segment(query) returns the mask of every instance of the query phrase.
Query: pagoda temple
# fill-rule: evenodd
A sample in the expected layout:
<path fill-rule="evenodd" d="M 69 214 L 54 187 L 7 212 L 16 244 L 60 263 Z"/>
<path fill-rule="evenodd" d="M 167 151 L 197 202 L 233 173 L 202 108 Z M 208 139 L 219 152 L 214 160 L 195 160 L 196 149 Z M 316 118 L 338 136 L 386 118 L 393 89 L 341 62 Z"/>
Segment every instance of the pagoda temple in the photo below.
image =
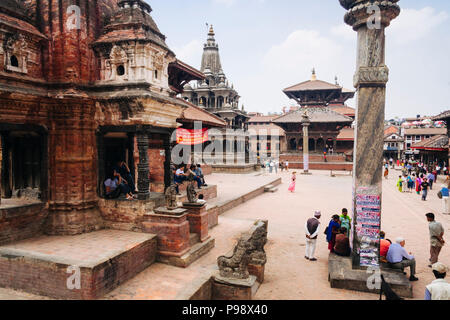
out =
<path fill-rule="evenodd" d="M 306 111 L 311 123 L 309 130 L 309 151 L 312 153 L 318 153 L 323 154 L 324 150 L 328 153 L 332 150 L 336 157 L 335 161 L 345 162 L 345 158 L 344 153 L 351 151 L 353 145 L 349 147 L 347 141 L 345 144 L 345 150 L 338 144 L 340 134 L 343 129 L 349 130 L 354 120 L 353 118 L 342 113 L 332 110 L 338 108 L 350 108 L 345 105 L 346 101 L 354 97 L 355 92 L 350 90 L 345 89 L 339 85 L 330 83 L 317 79 L 315 70 L 313 70 L 311 79 L 288 88 L 282 91 L 290 98 L 293 99 L 300 105 L 299 109 L 287 113 L 271 121 L 282 128 L 286 134 L 286 150 L 280 151 L 283 153 L 289 153 L 291 157 L 285 158 L 292 164 L 296 160 L 292 158 L 292 154 L 302 153 L 303 143 L 302 120 L 302 116 Z M 337 153 L 341 153 L 341 158 L 338 157 Z M 320 158 L 314 159 L 318 161 Z"/>

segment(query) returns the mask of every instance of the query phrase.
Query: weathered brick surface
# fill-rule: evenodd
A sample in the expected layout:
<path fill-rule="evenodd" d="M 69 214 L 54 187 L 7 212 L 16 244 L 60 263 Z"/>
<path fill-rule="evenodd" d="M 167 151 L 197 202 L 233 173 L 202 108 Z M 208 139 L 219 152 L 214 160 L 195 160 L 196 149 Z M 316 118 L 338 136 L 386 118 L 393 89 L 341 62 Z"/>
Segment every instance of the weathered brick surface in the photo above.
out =
<path fill-rule="evenodd" d="M 209 229 L 210 229 L 218 225 L 219 208 L 217 206 L 213 206 L 213 207 L 207 209 L 208 217 L 208 225 Z"/>
<path fill-rule="evenodd" d="M 165 157 L 165 152 L 162 147 L 158 148 L 159 147 L 152 147 L 148 149 L 149 158 L 150 180 L 150 188 L 151 192 L 156 192 L 163 193 L 165 188 L 164 177 L 165 169 L 164 171 Z M 162 146 L 162 140 L 159 144 Z"/>
<path fill-rule="evenodd" d="M 45 220 L 48 214 L 48 205 L 42 203 L 40 204 L 36 204 L 19 207 L 0 209 L 0 245 L 33 237 L 42 234 Z"/>
<path fill-rule="evenodd" d="M 67 237 L 54 239 L 50 238 L 43 238 L 35 245 L 29 241 L 25 244 L 0 248 L 0 286 L 16 289 L 60 299 L 95 299 L 101 297 L 140 272 L 152 264 L 156 258 L 156 240 L 155 236 L 149 236 L 144 240 L 131 233 L 122 234 L 118 231 L 104 231 L 98 235 L 94 233 L 87 236 L 79 241 Z M 72 265 L 80 266 L 81 276 L 81 289 L 68 290 L 67 281 L 71 274 L 67 273 L 67 268 Z M 99 250 L 111 255 L 110 259 L 106 260 L 100 257 Z M 64 251 L 67 262 L 58 257 L 58 249 Z M 113 241 L 108 237 L 110 232 L 117 241 Z M 92 241 L 96 241 L 92 245 L 88 245 Z M 78 247 L 80 251 L 73 251 Z"/>
<path fill-rule="evenodd" d="M 142 223 L 142 228 L 144 232 L 155 234 L 158 236 L 158 251 L 160 255 L 175 256 L 182 256 L 190 249 L 190 232 L 189 234 L 190 227 L 187 218 L 187 212 L 182 215 L 180 216 L 170 216 L 158 214 L 150 214 L 146 216 L 146 221 Z"/>
<path fill-rule="evenodd" d="M 309 169 L 312 170 L 327 170 L 346 171 L 352 171 L 353 169 L 353 165 L 351 162 L 341 163 L 324 162 L 320 163 L 310 163 L 309 165 Z M 297 169 L 302 170 L 303 168 L 303 163 L 295 162 L 290 162 L 289 165 L 289 169 Z"/>
<path fill-rule="evenodd" d="M 208 235 L 209 229 L 208 213 L 205 206 L 201 207 L 194 207 L 186 206 L 182 208 L 189 210 L 187 218 L 189 222 L 190 228 L 190 233 L 194 233 L 199 235 L 201 243 L 205 241 L 211 236 Z"/>

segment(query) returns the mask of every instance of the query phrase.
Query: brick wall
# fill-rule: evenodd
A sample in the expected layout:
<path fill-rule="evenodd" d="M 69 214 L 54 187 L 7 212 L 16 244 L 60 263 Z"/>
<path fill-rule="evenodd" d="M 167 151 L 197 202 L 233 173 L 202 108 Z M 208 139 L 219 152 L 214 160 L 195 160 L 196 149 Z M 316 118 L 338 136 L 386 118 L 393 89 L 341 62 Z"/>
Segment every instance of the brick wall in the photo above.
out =
<path fill-rule="evenodd" d="M 2 245 L 16 241 L 27 239 L 42 234 L 45 220 L 48 215 L 48 206 L 44 203 L 40 204 L 31 205 L 15 208 L 5 209 L 0 209 L 0 245 Z"/>
<path fill-rule="evenodd" d="M 148 149 L 150 172 L 150 188 L 151 192 L 155 192 L 162 193 L 164 192 L 165 184 L 164 178 L 165 176 L 164 172 L 165 154 L 165 150 L 161 146 L 160 148 L 156 147 L 152 147 Z"/>

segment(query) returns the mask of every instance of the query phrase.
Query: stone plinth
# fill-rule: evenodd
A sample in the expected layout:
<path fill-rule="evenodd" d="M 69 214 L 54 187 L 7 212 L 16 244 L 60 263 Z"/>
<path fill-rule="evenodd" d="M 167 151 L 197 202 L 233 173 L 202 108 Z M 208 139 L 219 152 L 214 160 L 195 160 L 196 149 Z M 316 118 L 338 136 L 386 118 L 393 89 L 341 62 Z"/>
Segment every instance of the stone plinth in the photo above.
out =
<path fill-rule="evenodd" d="M 248 266 L 248 270 L 250 274 L 256 277 L 259 284 L 262 284 L 264 281 L 265 269 L 265 265 L 255 264 L 250 263 Z"/>
<path fill-rule="evenodd" d="M 224 278 L 217 274 L 213 277 L 212 300 L 252 300 L 258 290 L 260 285 L 257 280 L 256 276 L 251 275 L 248 279 L 238 279 Z"/>
<path fill-rule="evenodd" d="M 158 250 L 159 256 L 172 257 L 181 257 L 189 251 L 190 247 L 190 242 L 189 223 L 187 219 L 188 214 L 186 209 L 169 210 L 165 208 L 159 208 L 154 210 L 155 213 L 150 213 L 145 216 L 145 220 L 142 224 L 144 232 L 155 234 L 158 236 Z"/>
<path fill-rule="evenodd" d="M 352 259 L 349 257 L 341 257 L 334 254 L 330 254 L 328 264 L 329 281 L 332 288 L 336 288 L 377 294 L 381 293 L 379 288 L 369 288 L 368 283 L 369 277 L 374 276 L 374 273 L 361 269 L 352 269 Z M 395 293 L 404 298 L 413 298 L 413 293 L 412 286 L 405 275 L 402 273 L 392 269 L 382 269 L 381 271 L 386 281 L 391 287 Z"/>
<path fill-rule="evenodd" d="M 190 228 L 190 232 L 193 233 L 198 234 L 201 242 L 204 242 L 210 238 L 209 234 L 208 236 L 209 228 L 208 213 L 206 208 L 206 204 L 199 204 L 183 203 L 183 209 L 188 210 L 188 216 L 187 218 L 189 222 Z"/>
<path fill-rule="evenodd" d="M 10 288 L 59 299 L 91 300 L 100 298 L 128 280 L 132 278 L 155 262 L 157 251 L 157 244 L 156 235 L 112 230 L 101 231 L 72 236 L 43 236 L 14 243 L 0 247 L 0 287 Z M 75 274 L 79 275 L 80 283 L 78 288 Z"/>

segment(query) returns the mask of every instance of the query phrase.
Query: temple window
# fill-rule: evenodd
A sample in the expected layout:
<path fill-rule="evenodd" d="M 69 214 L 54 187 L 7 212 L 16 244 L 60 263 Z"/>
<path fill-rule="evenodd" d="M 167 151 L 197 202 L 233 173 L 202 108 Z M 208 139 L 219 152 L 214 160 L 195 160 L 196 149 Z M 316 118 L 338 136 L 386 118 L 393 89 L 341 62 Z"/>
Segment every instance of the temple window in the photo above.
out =
<path fill-rule="evenodd" d="M 22 73 L 27 73 L 28 56 L 28 52 L 29 52 L 27 43 L 25 39 L 22 35 L 13 35 L 8 38 L 5 44 L 4 51 L 6 55 L 5 58 L 6 65 L 6 69 L 10 71 Z"/>
<path fill-rule="evenodd" d="M 12 57 L 11 55 L 10 62 L 11 66 L 16 67 L 18 68 L 19 66 L 19 62 L 16 56 L 14 54 Z"/>
<path fill-rule="evenodd" d="M 117 75 L 119 76 L 123 76 L 125 73 L 125 69 L 123 65 L 119 65 L 117 68 Z"/>

